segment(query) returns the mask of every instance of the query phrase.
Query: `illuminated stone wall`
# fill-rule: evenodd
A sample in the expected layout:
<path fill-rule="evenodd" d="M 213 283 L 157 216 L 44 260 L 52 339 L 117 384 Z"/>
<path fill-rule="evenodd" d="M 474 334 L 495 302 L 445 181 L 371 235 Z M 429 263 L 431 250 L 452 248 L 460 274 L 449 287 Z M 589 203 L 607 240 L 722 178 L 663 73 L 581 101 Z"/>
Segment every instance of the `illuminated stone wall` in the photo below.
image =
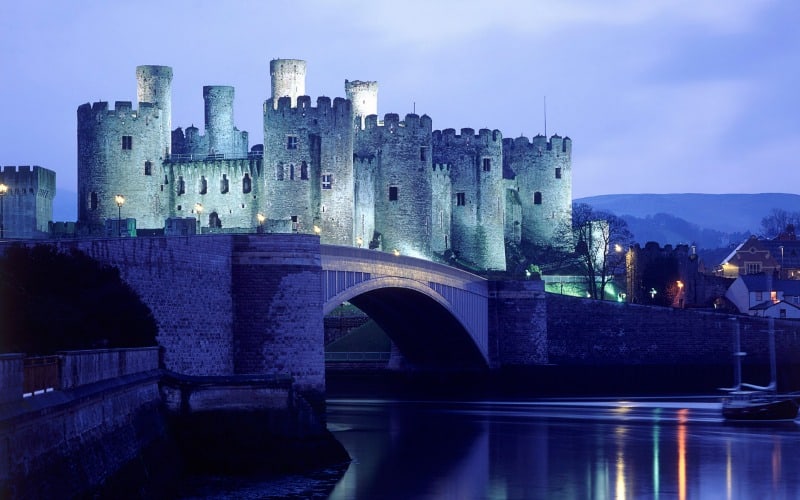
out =
<path fill-rule="evenodd" d="M 49 233 L 49 222 L 53 217 L 53 199 L 56 193 L 56 172 L 37 166 L 5 166 L 0 169 L 0 182 L 8 187 L 6 194 L 2 196 L 3 226 L 3 234 L 5 238 L 18 238 L 31 239 L 46 238 Z"/>

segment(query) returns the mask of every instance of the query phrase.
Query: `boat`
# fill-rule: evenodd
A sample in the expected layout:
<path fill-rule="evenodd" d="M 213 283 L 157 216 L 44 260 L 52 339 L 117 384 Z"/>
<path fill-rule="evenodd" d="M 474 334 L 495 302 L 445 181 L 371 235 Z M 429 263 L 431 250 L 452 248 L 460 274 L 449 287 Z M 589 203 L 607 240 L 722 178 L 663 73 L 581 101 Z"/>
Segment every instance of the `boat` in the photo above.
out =
<path fill-rule="evenodd" d="M 722 415 L 727 421 L 746 422 L 792 421 L 797 418 L 800 407 L 798 395 L 781 394 L 777 393 L 776 360 L 774 332 L 774 318 L 769 318 L 768 323 L 771 380 L 767 386 L 759 386 L 741 382 L 741 359 L 747 354 L 741 351 L 740 340 L 739 324 L 736 318 L 732 318 L 735 322 L 735 383 L 732 388 L 722 388 L 730 394 L 722 400 Z"/>

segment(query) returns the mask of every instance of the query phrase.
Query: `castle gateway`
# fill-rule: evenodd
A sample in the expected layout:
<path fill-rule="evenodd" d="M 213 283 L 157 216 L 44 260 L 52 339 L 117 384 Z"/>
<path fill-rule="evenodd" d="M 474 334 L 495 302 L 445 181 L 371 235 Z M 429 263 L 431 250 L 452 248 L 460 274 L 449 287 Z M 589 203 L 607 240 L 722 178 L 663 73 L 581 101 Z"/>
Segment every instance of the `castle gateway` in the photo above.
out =
<path fill-rule="evenodd" d="M 305 94 L 306 61 L 279 58 L 270 62 L 272 94 L 263 104 L 264 142 L 250 147 L 248 133 L 235 128 L 233 111 L 234 87 L 204 86 L 205 118 L 204 135 L 194 126 L 172 129 L 171 92 L 172 68 L 164 66 L 137 66 L 138 108 L 127 102 L 83 104 L 78 109 L 78 221 L 98 232 L 107 219 L 116 219 L 121 212 L 114 196 L 123 194 L 125 216 L 135 218 L 138 229 L 163 230 L 167 219 L 192 218 L 202 232 L 294 232 L 320 235 L 322 243 L 369 248 L 430 259 L 439 256 L 453 257 L 477 270 L 505 270 L 505 241 L 549 244 L 559 226 L 571 223 L 571 139 L 561 136 L 505 139 L 499 130 L 433 130 L 432 118 L 414 114 L 377 116 L 377 82 L 345 80 L 345 98 L 318 97 L 315 103 Z"/>

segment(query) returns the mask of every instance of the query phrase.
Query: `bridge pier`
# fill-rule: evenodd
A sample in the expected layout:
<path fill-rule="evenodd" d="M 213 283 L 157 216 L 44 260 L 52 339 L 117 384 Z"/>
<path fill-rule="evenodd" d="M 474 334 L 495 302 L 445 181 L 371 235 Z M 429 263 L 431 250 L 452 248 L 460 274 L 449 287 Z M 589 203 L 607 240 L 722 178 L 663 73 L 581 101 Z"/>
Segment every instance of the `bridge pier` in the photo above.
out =
<path fill-rule="evenodd" d="M 525 366 L 548 364 L 547 311 L 543 280 L 506 280 L 504 281 L 489 281 L 489 354 L 492 368 L 499 368 L 507 366 Z"/>

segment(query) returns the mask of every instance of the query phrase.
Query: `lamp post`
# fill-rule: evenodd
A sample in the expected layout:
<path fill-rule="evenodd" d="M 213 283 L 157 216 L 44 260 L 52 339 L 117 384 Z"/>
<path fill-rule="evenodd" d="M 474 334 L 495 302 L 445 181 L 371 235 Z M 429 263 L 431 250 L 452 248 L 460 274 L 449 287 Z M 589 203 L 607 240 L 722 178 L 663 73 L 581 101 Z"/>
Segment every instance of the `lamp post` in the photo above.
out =
<path fill-rule="evenodd" d="M 4 239 L 4 198 L 8 190 L 8 186 L 0 182 L 0 239 Z"/>
<path fill-rule="evenodd" d="M 115 201 L 118 207 L 118 237 L 121 237 L 121 208 L 122 206 L 125 202 L 125 198 L 122 194 L 117 194 L 115 197 Z"/>
<path fill-rule="evenodd" d="M 201 233 L 201 229 L 202 225 L 201 221 L 201 217 L 203 210 L 203 205 L 199 203 L 195 203 L 194 209 L 197 215 L 197 234 Z"/>
<path fill-rule="evenodd" d="M 359 248 L 361 248 L 363 244 L 363 240 L 362 237 L 358 236 L 356 240 L 357 246 Z"/>
<path fill-rule="evenodd" d="M 264 230 L 263 231 L 263 226 L 266 219 L 265 215 L 261 213 L 258 213 L 256 217 L 259 225 L 258 232 L 262 234 L 263 234 Z"/>

